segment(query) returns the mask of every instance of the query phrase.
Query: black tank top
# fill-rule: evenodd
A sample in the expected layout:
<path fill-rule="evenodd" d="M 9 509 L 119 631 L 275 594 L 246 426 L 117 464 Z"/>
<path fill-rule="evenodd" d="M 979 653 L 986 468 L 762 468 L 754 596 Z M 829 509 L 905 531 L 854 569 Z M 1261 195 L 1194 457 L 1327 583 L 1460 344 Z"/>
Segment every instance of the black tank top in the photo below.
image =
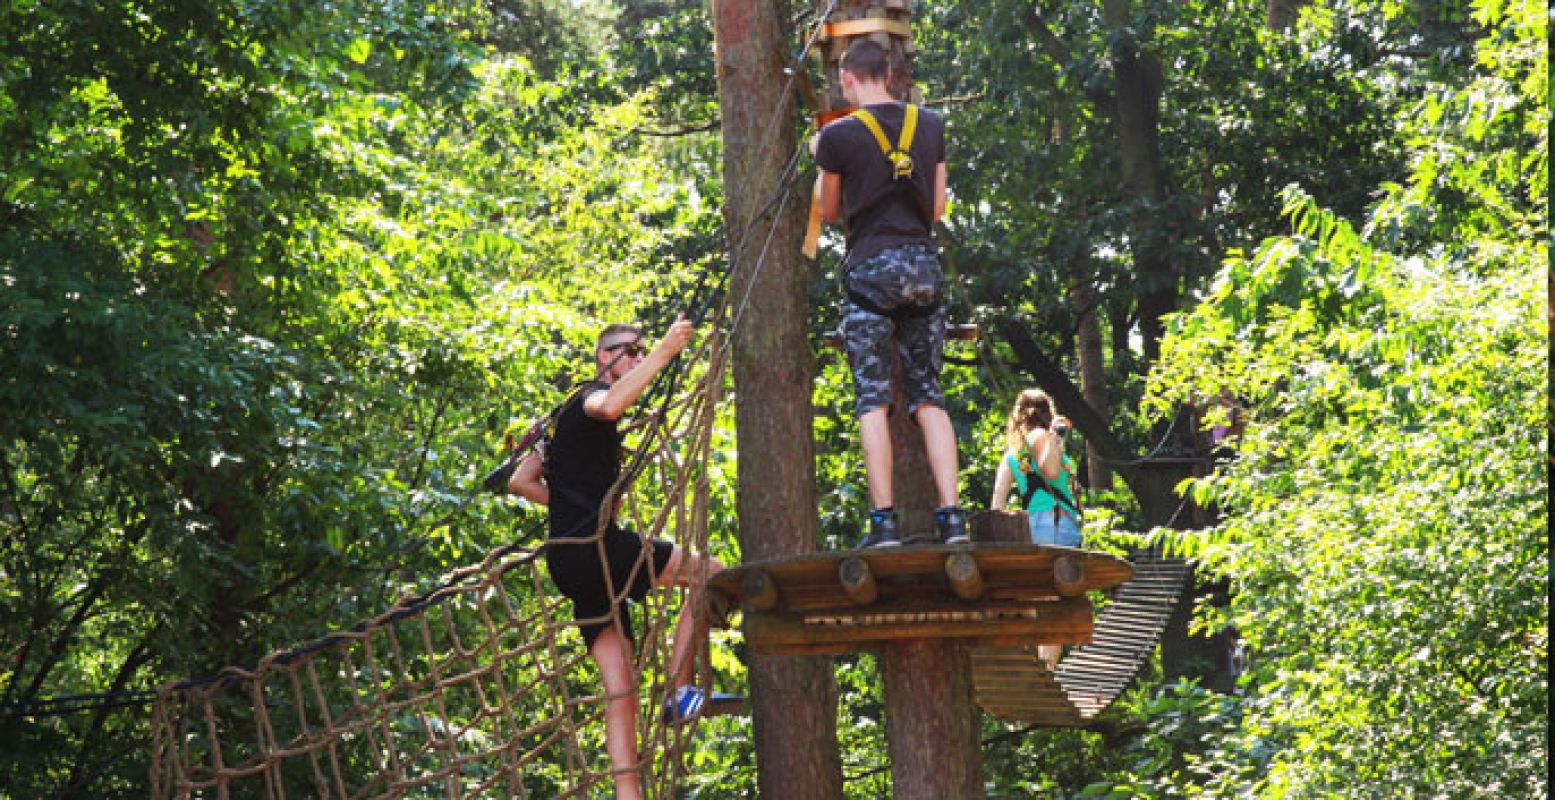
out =
<path fill-rule="evenodd" d="M 622 437 L 616 421 L 599 420 L 588 416 L 584 409 L 587 398 L 595 393 L 608 390 L 608 384 L 592 380 L 575 394 L 564 406 L 557 420 L 544 463 L 547 486 L 550 490 L 549 528 L 552 536 L 586 536 L 592 533 L 596 514 L 610 488 L 620 474 Z"/>

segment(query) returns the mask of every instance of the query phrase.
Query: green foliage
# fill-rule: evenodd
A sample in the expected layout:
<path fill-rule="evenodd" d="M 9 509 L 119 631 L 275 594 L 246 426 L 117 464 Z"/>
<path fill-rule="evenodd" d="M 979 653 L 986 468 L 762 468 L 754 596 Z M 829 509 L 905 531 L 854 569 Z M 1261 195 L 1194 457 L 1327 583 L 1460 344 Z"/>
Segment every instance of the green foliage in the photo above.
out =
<path fill-rule="evenodd" d="M 704 2 L 401 4 L 355 0 L 344 3 L 11 4 L 0 16 L 0 695 L 9 700 L 140 688 L 256 658 L 349 624 L 538 529 L 544 516 L 518 502 L 479 499 L 448 525 L 432 528 L 489 466 L 500 432 L 546 411 L 583 372 L 591 335 L 603 321 L 645 320 L 654 336 L 701 274 L 722 264 L 720 157 L 710 31 Z M 931 3 L 918 13 L 919 75 L 930 99 L 975 96 L 949 106 L 952 206 L 946 245 L 962 268 L 950 301 L 957 317 L 1024 320 L 1051 353 L 1073 353 L 1072 284 L 1092 280 L 1101 293 L 1115 429 L 1144 442 L 1156 413 L 1233 388 L 1253 415 L 1237 461 L 1191 489 L 1226 515 L 1213 532 L 1174 538 L 1232 581 L 1234 621 L 1255 657 L 1240 698 L 1149 682 L 1112 711 L 1103 733 L 984 729 L 992 796 L 1534 795 L 1545 787 L 1547 609 L 1545 348 L 1537 272 L 1547 261 L 1546 17 L 1528 2 L 1310 4 L 1293 32 L 1266 30 L 1263 3 L 1135 2 L 1125 25 L 1106 24 L 1099 4 Z M 0 724 L 0 795 L 143 796 L 145 715 L 113 711 Z M 945 371 L 969 506 L 989 496 L 1004 412 L 1025 380 L 1014 352 L 985 329 L 976 364 Z M 822 547 L 856 542 L 864 487 L 846 365 L 822 350 L 814 390 Z M 1149 201 L 1124 185 L 1111 54 L 1126 43 L 1161 64 L 1164 197 Z M 852 798 L 888 794 L 881 688 L 871 657 L 838 659 L 839 731 Z M 1136 303 L 1148 286 L 1131 253 L 1141 233 L 1168 242 L 1176 288 L 1197 305 L 1175 320 L 1143 409 Z M 707 798 L 754 795 L 750 722 L 732 718 L 703 725 L 686 792 Z M 723 413 L 708 470 L 714 554 L 737 563 L 733 422 Z M 711 658 L 720 689 L 740 691 L 746 681 L 737 637 L 720 633 Z M 1139 502 L 1110 491 L 1105 535 L 1091 541 L 1124 551 Z M 817 277 L 813 334 L 834 323 L 835 279 Z M 1027 18 L 1033 8 L 1068 53 L 1055 53 Z M 544 795 L 560 766 L 526 777 Z M 595 680 L 583 667 L 567 678 L 582 695 Z"/>
<path fill-rule="evenodd" d="M 1360 214 L 1375 183 L 1401 175 L 1400 151 L 1386 92 L 1365 78 L 1378 57 L 1368 32 L 1355 26 L 1318 41 L 1284 37 L 1265 29 L 1263 4 L 1154 2 L 1120 3 L 1130 14 L 1124 25 L 1108 24 L 1099 4 L 1002 2 L 930 3 L 920 35 L 920 69 L 927 99 L 960 98 L 947 108 L 952 201 L 949 248 L 971 279 L 968 299 L 982 318 L 1021 317 L 1056 358 L 1072 361 L 1077 318 L 1067 293 L 1077 284 L 1095 285 L 1104 326 L 1112 330 L 1107 366 L 1113 416 L 1122 439 L 1155 439 L 1132 413 L 1142 390 L 1140 355 L 1126 341 L 1138 331 L 1139 299 L 1167 279 L 1189 295 L 1202 286 L 1226 248 L 1253 245 L 1278 224 L 1279 188 L 1299 180 L 1346 217 Z M 1159 64 L 1159 158 L 1163 184 L 1157 196 L 1131 183 L 1119 134 L 1123 103 L 1113 52 L 1120 47 L 1135 48 Z M 1131 250 L 1140 240 L 1158 241 L 1172 269 L 1167 277 L 1144 273 Z"/>
<path fill-rule="evenodd" d="M 603 106 L 596 78 L 545 79 L 517 58 L 474 60 L 451 21 L 425 6 L 320 5 L 167 8 L 137 19 L 132 8 L 70 11 L 30 6 L 7 10 L 0 125 L 11 144 L 0 157 L 0 336 L 0 489 L 0 691 L 6 701 L 141 688 L 256 658 L 381 612 L 400 591 L 433 587 L 447 569 L 479 560 L 491 547 L 533 534 L 539 516 L 482 500 L 445 527 L 431 527 L 487 469 L 501 429 L 544 412 L 587 365 L 582 358 L 601 322 L 664 314 L 712 242 L 716 195 L 664 167 L 685 152 L 708 158 L 705 140 L 647 140 L 632 131 L 650 119 L 651 95 Z M 147 772 L 146 716 L 132 710 L 8 721 L 0 748 L 0 783 L 20 796 L 141 794 Z"/>
<path fill-rule="evenodd" d="M 1226 521 L 1195 546 L 1206 564 L 1230 578 L 1237 594 L 1230 613 L 1254 657 L 1244 718 L 1156 794 L 1307 796 L 1543 796 L 1546 785 L 1548 594 L 1546 387 L 1547 333 L 1540 315 L 1548 241 L 1538 233 L 1547 213 L 1542 177 L 1547 169 L 1547 128 L 1529 124 L 1522 106 L 1546 93 L 1543 10 L 1531 4 L 1476 4 L 1485 31 L 1473 73 L 1424 93 L 1404 129 L 1418 145 L 1408 182 L 1389 187 L 1359 230 L 1297 190 L 1286 194 L 1294 232 L 1227 261 L 1204 303 L 1176 320 L 1157 378 L 1155 403 L 1198 401 L 1228 386 L 1251 405 L 1253 420 L 1236 461 L 1192 490 L 1226 510 Z"/>

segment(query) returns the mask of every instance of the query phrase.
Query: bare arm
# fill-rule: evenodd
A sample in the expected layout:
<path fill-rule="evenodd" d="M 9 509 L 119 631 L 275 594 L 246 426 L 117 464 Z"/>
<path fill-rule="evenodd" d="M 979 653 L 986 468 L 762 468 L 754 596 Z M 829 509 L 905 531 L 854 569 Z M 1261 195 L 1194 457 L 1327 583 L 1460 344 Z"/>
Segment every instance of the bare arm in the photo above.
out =
<path fill-rule="evenodd" d="M 818 209 L 824 222 L 835 222 L 841 219 L 843 214 L 842 197 L 842 182 L 839 174 L 818 169 L 817 184 Z"/>
<path fill-rule="evenodd" d="M 543 457 L 539 452 L 528 454 L 520 463 L 509 483 L 509 489 L 529 501 L 541 505 L 549 505 L 549 489 L 544 481 L 543 468 Z"/>
<path fill-rule="evenodd" d="M 1008 458 L 1001 456 L 996 473 L 993 494 L 990 503 L 990 509 L 996 511 L 1004 510 L 1013 485 L 1013 476 L 1009 464 Z"/>
<path fill-rule="evenodd" d="M 608 391 L 591 393 L 584 401 L 584 411 L 591 418 L 607 421 L 617 420 L 632 406 L 648 387 L 655 376 L 679 353 L 689 344 L 693 331 L 692 323 L 681 316 L 670 328 L 659 343 L 640 363 L 611 385 Z"/>
<path fill-rule="evenodd" d="M 933 222 L 938 222 L 943 218 L 948 206 L 947 192 L 948 180 L 947 168 L 945 162 L 941 162 L 936 166 L 934 186 Z"/>

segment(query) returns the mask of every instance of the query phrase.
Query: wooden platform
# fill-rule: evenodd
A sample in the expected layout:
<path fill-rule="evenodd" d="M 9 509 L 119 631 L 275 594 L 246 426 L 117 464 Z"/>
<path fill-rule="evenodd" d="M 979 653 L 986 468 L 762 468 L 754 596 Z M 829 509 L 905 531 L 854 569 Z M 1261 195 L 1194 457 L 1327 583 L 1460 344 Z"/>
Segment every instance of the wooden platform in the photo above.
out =
<path fill-rule="evenodd" d="M 756 653 L 775 655 L 836 653 L 873 648 L 885 642 L 904 639 L 957 639 L 972 647 L 1026 647 L 1041 644 L 1083 644 L 1092 638 L 1092 608 L 1084 593 L 1118 586 L 1134 576 L 1129 562 L 1103 553 L 1068 548 L 1003 543 L 999 544 L 911 546 L 851 552 L 821 553 L 745 565 L 724 571 L 710 580 L 709 589 L 722 604 L 739 604 L 747 611 L 746 640 Z"/>

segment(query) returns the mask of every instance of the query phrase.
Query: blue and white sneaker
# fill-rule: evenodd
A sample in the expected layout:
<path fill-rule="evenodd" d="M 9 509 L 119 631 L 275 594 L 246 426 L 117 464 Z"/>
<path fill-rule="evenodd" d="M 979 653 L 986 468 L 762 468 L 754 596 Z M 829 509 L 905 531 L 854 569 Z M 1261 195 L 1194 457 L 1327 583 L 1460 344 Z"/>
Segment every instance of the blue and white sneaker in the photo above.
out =
<path fill-rule="evenodd" d="M 684 723 L 693 719 L 700 713 L 706 700 L 706 694 L 698 687 L 688 685 L 677 688 L 672 698 L 665 703 L 664 718 L 666 722 L 674 724 Z"/>
<path fill-rule="evenodd" d="M 695 686 L 688 685 L 677 688 L 672 699 L 666 701 L 663 717 L 665 721 L 671 724 L 681 724 L 700 718 L 741 714 L 745 707 L 745 699 L 742 695 L 715 692 L 708 693 Z"/>

